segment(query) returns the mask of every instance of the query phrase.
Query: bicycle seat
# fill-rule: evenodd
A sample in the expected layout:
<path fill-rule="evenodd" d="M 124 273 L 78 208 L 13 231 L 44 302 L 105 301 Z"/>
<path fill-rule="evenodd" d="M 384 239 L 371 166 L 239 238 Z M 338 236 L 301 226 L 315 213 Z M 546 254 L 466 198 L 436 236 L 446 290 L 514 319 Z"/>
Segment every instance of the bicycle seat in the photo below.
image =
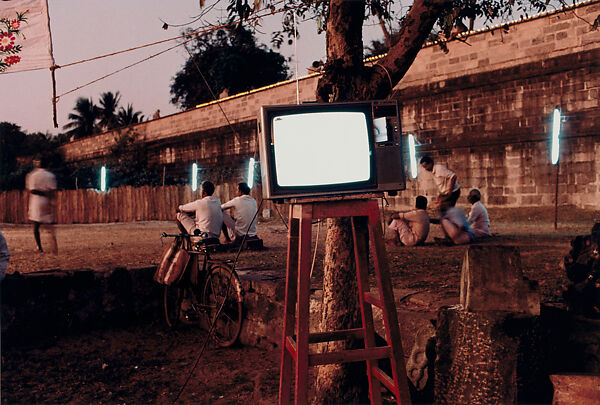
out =
<path fill-rule="evenodd" d="M 219 245 L 220 245 L 220 241 L 219 238 L 202 238 L 204 239 L 193 240 L 194 246 L 200 250 L 204 250 L 212 253 L 216 252 Z M 194 239 L 196 238 L 191 238 Z"/>

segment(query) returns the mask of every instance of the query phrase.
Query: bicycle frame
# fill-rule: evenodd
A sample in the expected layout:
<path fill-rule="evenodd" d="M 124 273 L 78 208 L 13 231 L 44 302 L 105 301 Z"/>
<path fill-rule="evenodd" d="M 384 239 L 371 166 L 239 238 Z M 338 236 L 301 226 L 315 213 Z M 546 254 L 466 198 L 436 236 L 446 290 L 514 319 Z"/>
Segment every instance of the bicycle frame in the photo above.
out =
<path fill-rule="evenodd" d="M 235 343 L 240 333 L 243 313 L 243 291 L 238 277 L 234 269 L 229 265 L 227 260 L 215 260 L 210 257 L 213 245 L 204 243 L 197 235 L 182 234 L 167 234 L 163 232 L 163 237 L 174 237 L 179 239 L 178 246 L 190 256 L 178 281 L 170 285 L 165 285 L 164 298 L 164 310 L 167 323 L 170 327 L 174 327 L 181 321 L 189 325 L 198 323 L 209 330 L 209 334 L 214 332 L 214 339 L 220 347 L 227 347 Z"/>

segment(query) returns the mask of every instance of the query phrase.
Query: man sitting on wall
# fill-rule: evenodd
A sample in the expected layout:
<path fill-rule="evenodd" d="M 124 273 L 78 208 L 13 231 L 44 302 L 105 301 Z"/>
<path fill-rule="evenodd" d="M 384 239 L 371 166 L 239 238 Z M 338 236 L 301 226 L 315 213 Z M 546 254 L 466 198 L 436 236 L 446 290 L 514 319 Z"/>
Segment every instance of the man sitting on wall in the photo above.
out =
<path fill-rule="evenodd" d="M 246 182 L 238 183 L 238 196 L 220 206 L 223 211 L 233 209 L 233 217 L 227 213 L 223 212 L 223 232 L 228 243 L 233 239 L 233 245 L 240 245 L 244 239 L 257 239 L 257 204 L 255 199 L 249 195 L 250 189 Z"/>
<path fill-rule="evenodd" d="M 429 217 L 426 211 L 427 207 L 427 198 L 423 196 L 417 196 L 416 201 L 415 210 L 403 213 L 394 213 L 391 217 L 391 222 L 388 227 L 393 232 L 390 237 L 391 241 L 397 245 L 413 246 L 424 243 L 429 233 L 430 222 Z"/>
<path fill-rule="evenodd" d="M 490 223 L 487 210 L 481 202 L 481 194 L 479 190 L 475 188 L 470 191 L 467 199 L 472 205 L 468 218 L 468 221 L 472 228 L 474 233 L 475 239 L 483 239 L 491 236 L 490 229 Z"/>
<path fill-rule="evenodd" d="M 220 200 L 213 195 L 215 188 L 214 184 L 209 181 L 204 181 L 201 186 L 201 199 L 182 205 L 178 206 L 177 223 L 180 228 L 190 234 L 199 235 L 208 243 L 219 243 L 219 238 L 223 221 L 223 217 Z M 195 213 L 195 219 L 190 213 Z"/>

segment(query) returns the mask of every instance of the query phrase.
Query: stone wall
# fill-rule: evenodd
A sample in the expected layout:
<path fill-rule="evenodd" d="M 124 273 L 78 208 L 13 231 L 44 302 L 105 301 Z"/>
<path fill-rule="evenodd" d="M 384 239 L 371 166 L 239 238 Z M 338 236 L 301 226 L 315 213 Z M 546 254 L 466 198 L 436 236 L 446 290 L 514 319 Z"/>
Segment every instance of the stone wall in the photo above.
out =
<path fill-rule="evenodd" d="M 592 23 L 600 12 L 600 2 L 594 0 L 558 11 L 465 35 L 447 44 L 447 54 L 438 45 L 428 44 L 420 52 L 412 67 L 395 89 L 393 96 L 402 102 L 402 127 L 404 133 L 413 133 L 418 138 L 418 154 L 427 153 L 457 172 L 464 196 L 471 187 L 480 187 L 486 204 L 493 206 L 553 205 L 557 180 L 560 204 L 571 204 L 586 208 L 600 208 L 600 30 L 593 30 Z M 228 166 L 239 171 L 251 156 L 258 158 L 256 131 L 256 116 L 261 105 L 296 103 L 296 81 L 288 81 L 202 105 L 195 109 L 143 123 L 132 128 L 139 140 L 147 142 L 152 163 L 181 174 L 188 170 L 194 160 L 202 167 Z M 70 143 L 62 148 L 68 162 L 99 159 L 105 155 L 118 133 L 107 133 Z M 412 205 L 416 195 L 436 196 L 435 187 L 427 173 L 420 173 L 416 180 L 408 179 L 407 190 L 389 201 L 396 207 Z M 563 116 L 559 172 L 550 162 L 550 135 L 552 110 L 560 106 Z M 298 81 L 300 101 L 313 101 L 319 75 L 310 75 Z"/>
<path fill-rule="evenodd" d="M 68 271 L 53 271 L 7 275 L 0 285 L 0 309 L 2 344 L 7 345 L 28 343 L 51 337 L 88 332 L 95 329 L 153 323 L 157 329 L 165 327 L 163 303 L 164 287 L 153 281 L 156 266 L 134 268 L 108 268 L 103 271 L 82 270 Z M 244 293 L 244 317 L 239 342 L 245 345 L 272 348 L 279 345 L 281 337 L 285 277 L 280 273 L 269 273 L 246 270 L 238 272 Z"/>

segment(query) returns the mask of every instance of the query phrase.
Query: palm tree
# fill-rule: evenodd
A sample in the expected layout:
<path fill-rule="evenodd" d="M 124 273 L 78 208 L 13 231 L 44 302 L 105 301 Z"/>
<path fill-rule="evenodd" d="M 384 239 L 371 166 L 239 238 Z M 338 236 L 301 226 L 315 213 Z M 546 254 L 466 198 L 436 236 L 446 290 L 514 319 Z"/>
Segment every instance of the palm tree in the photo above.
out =
<path fill-rule="evenodd" d="M 92 135 L 95 131 L 96 127 L 95 126 L 99 116 L 99 108 L 93 103 L 92 98 L 88 99 L 81 97 L 76 100 L 76 104 L 73 112 L 68 115 L 70 122 L 63 126 L 63 129 L 66 129 L 68 135 L 76 139 Z"/>
<path fill-rule="evenodd" d="M 99 128 L 103 131 L 114 129 L 118 126 L 118 119 L 117 115 L 118 105 L 121 97 L 119 91 L 113 93 L 109 91 L 101 94 L 99 102 L 100 105 L 99 110 L 99 116 L 100 120 L 98 123 Z"/>
<path fill-rule="evenodd" d="M 122 107 L 119 109 L 117 118 L 119 126 L 127 126 L 135 124 L 142 122 L 144 117 L 140 111 L 133 111 L 132 104 L 128 104 L 126 109 Z"/>

